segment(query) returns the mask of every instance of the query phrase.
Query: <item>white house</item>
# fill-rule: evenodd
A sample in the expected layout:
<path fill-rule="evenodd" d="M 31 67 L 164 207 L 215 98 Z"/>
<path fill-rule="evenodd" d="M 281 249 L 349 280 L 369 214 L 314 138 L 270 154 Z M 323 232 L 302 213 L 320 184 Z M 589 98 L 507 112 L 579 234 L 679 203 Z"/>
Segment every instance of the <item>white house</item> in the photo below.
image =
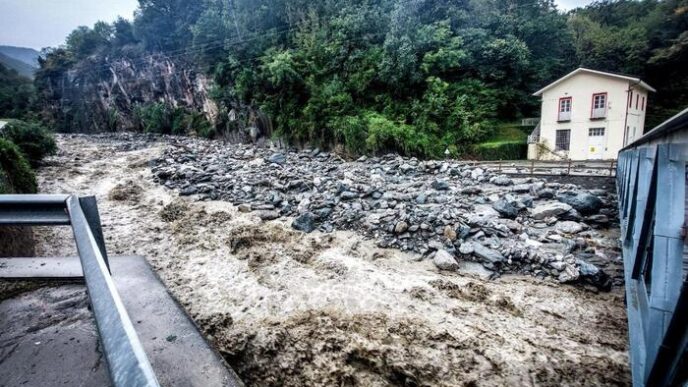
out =
<path fill-rule="evenodd" d="M 539 124 L 528 139 L 528 159 L 608 160 L 617 158 L 618 151 L 626 145 L 643 135 L 648 98 L 648 93 L 657 91 L 638 78 L 582 68 L 579 68 L 533 94 L 541 97 L 541 116 Z"/>

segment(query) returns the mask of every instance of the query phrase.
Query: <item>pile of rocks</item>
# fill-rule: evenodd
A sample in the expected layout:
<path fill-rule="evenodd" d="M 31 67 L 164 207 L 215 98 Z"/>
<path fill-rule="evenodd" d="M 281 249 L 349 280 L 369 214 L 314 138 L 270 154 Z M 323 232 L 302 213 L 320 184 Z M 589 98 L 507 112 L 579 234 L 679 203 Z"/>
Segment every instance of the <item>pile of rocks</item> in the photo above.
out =
<path fill-rule="evenodd" d="M 461 261 L 477 261 L 496 275 L 503 273 L 526 273 L 542 277 L 553 277 L 561 282 L 588 281 L 603 289 L 610 286 L 610 278 L 591 262 L 604 255 L 598 246 L 614 246 L 601 231 L 613 225 L 617 218 L 614 193 L 599 189 L 585 190 L 575 185 L 548 182 L 538 178 L 513 178 L 488 170 L 452 161 L 425 161 L 393 155 L 360 158 L 349 163 L 336 155 L 316 149 L 297 151 L 277 151 L 245 145 L 186 139 L 174 139 L 152 169 L 155 180 L 169 188 L 178 189 L 180 195 L 193 195 L 202 200 L 225 200 L 237 205 L 240 211 L 251 212 L 264 220 L 293 216 L 292 228 L 306 232 L 319 231 L 353 230 L 377 241 L 378 246 L 417 252 L 419 259 L 431 258 L 440 269 L 454 270 Z"/>

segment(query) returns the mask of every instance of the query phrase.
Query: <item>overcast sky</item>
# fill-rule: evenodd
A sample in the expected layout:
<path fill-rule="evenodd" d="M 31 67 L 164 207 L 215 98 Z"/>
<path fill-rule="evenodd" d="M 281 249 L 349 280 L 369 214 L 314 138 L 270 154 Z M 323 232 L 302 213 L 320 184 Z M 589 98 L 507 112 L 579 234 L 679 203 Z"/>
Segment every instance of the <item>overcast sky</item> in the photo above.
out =
<path fill-rule="evenodd" d="M 0 45 L 10 45 L 40 49 L 47 46 L 57 46 L 64 42 L 66 36 L 75 28 L 81 25 L 92 26 L 96 21 L 101 20 L 110 22 L 121 16 L 130 19 L 137 4 L 137 0 L 0 0 Z M 555 0 L 561 9 L 570 9 L 590 3 L 593 0 Z"/>

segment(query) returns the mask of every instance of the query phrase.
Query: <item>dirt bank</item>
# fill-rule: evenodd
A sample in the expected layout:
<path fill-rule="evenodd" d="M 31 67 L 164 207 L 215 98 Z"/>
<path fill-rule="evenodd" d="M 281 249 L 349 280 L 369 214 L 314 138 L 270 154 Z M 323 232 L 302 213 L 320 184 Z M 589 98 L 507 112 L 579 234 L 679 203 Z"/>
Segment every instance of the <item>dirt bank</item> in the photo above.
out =
<path fill-rule="evenodd" d="M 417 261 L 418 255 L 379 248 L 352 232 L 304 234 L 293 230 L 282 220 L 263 222 L 254 215 L 242 213 L 228 203 L 216 201 L 195 202 L 152 182 L 149 161 L 161 155 L 164 143 L 63 136 L 59 138 L 60 153 L 39 174 L 42 193 L 72 192 L 97 195 L 109 254 L 142 254 L 149 259 L 169 288 L 248 385 L 580 385 L 629 384 L 625 316 L 622 289 L 615 286 L 611 293 L 595 293 L 577 287 L 510 275 L 489 282 L 467 274 L 439 272 L 429 260 Z M 37 229 L 39 255 L 75 254 L 69 229 Z"/>

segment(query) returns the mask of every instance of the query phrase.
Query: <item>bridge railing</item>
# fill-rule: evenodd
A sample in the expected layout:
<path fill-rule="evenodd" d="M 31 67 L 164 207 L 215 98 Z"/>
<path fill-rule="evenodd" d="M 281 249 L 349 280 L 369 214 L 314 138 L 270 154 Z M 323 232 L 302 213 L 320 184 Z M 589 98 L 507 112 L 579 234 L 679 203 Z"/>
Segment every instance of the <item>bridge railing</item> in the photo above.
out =
<path fill-rule="evenodd" d="M 649 133 L 644 140 L 635 143 L 620 152 L 618 162 L 617 181 L 622 251 L 624 262 L 630 345 L 630 359 L 634 386 L 663 386 L 683 384 L 688 376 L 686 353 L 688 338 L 688 286 L 686 280 L 688 261 L 686 238 L 688 191 L 688 141 L 681 140 L 682 136 L 688 138 L 688 109 L 683 120 L 673 121 L 687 125 L 673 125 L 671 131 L 667 131 L 666 123 Z M 656 130 L 665 131 L 665 136 L 658 136 Z"/>

